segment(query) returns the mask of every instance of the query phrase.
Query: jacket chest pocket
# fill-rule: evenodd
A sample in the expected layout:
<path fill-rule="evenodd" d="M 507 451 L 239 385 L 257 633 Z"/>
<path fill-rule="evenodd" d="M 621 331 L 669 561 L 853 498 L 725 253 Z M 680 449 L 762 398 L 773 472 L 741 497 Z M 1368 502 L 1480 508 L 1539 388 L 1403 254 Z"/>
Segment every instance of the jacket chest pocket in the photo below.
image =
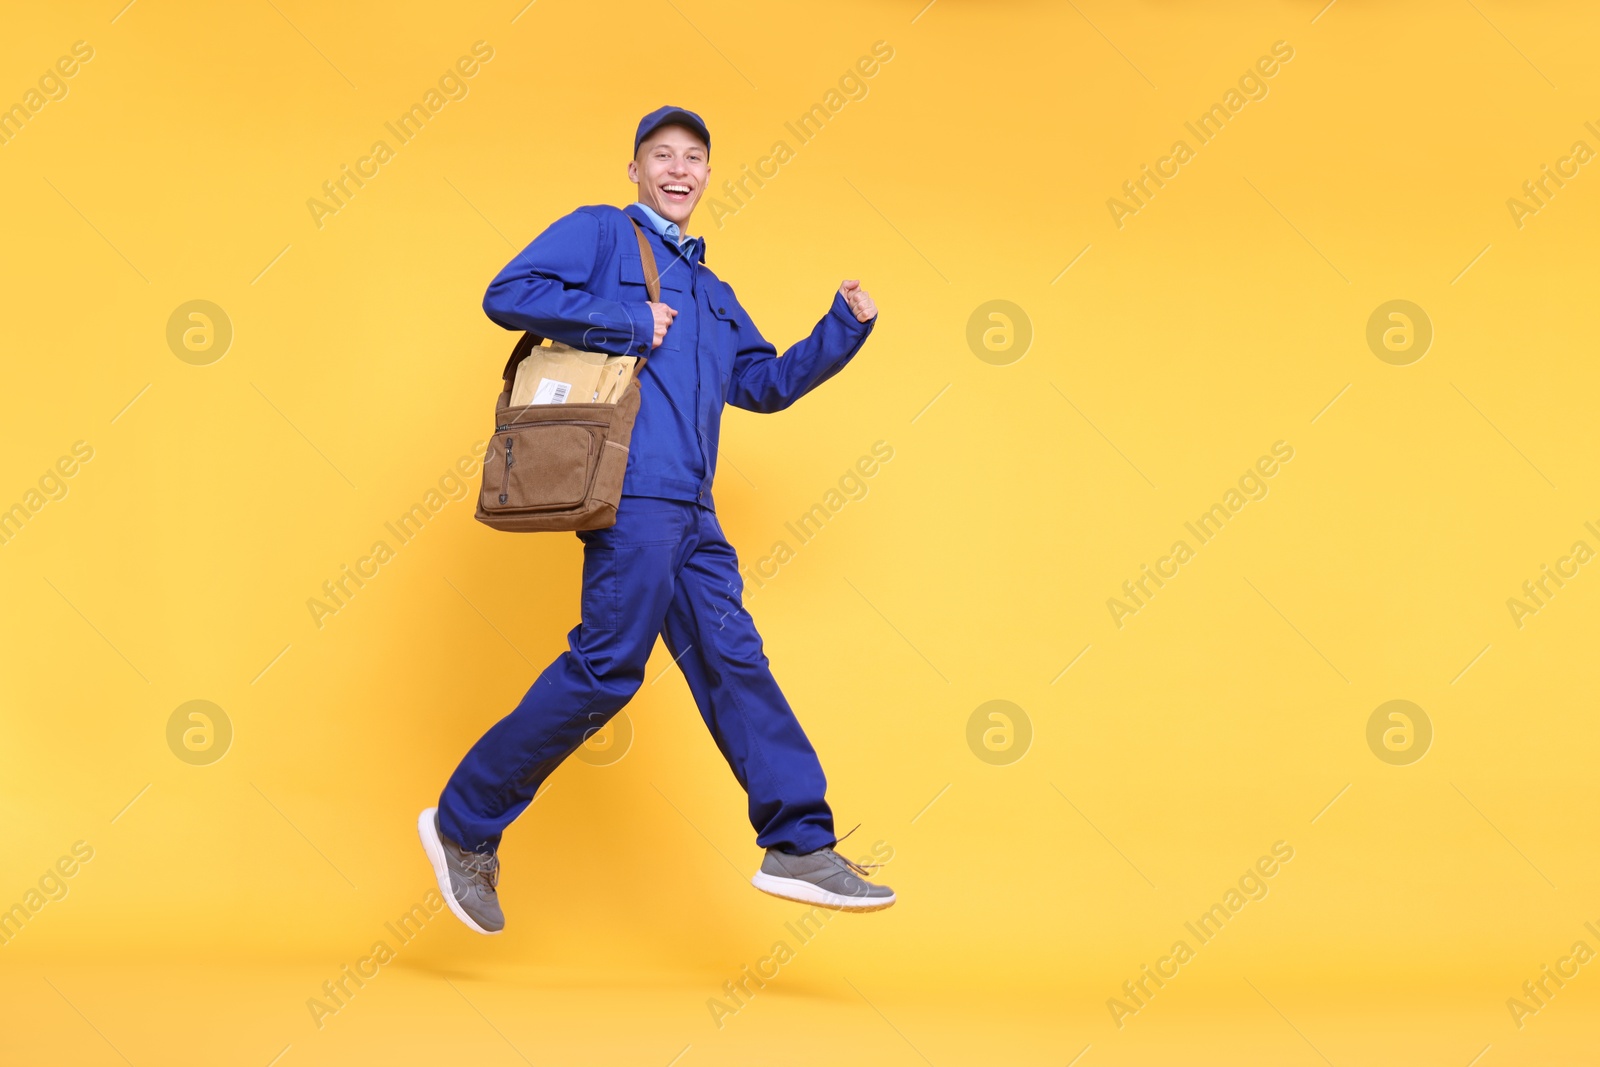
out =
<path fill-rule="evenodd" d="M 708 327 L 713 333 L 711 340 L 718 359 L 721 376 L 721 386 L 725 397 L 739 348 L 740 332 L 735 311 L 736 306 L 731 297 L 724 291 L 715 288 L 710 291 L 710 315 L 707 320 Z"/>
<path fill-rule="evenodd" d="M 685 287 L 688 280 L 685 274 L 686 267 L 678 262 L 662 265 L 659 258 L 661 301 L 678 310 L 681 315 L 692 311 L 692 298 Z M 619 256 L 620 299 L 625 302 L 646 302 L 650 300 L 642 262 L 638 255 L 630 255 L 625 252 Z M 679 337 L 675 337 L 673 324 L 669 326 L 660 349 L 679 349 Z"/>

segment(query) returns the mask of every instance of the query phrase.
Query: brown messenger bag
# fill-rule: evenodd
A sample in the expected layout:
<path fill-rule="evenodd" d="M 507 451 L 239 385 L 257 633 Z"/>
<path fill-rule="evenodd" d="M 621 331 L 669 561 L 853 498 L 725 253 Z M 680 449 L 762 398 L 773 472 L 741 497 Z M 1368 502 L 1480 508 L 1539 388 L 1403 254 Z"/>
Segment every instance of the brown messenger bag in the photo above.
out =
<path fill-rule="evenodd" d="M 640 376 L 646 364 L 646 356 L 637 356 L 633 373 L 621 397 L 614 403 L 547 403 L 512 406 L 511 397 L 518 366 L 544 338 L 527 331 L 516 344 L 503 372 L 504 386 L 496 405 L 494 435 L 484 459 L 482 485 L 475 518 L 492 528 L 512 532 L 595 530 L 612 526 L 619 506 L 632 431 L 641 400 Z M 639 224 L 630 218 L 637 238 L 650 301 L 660 302 L 659 276 L 655 257 Z"/>

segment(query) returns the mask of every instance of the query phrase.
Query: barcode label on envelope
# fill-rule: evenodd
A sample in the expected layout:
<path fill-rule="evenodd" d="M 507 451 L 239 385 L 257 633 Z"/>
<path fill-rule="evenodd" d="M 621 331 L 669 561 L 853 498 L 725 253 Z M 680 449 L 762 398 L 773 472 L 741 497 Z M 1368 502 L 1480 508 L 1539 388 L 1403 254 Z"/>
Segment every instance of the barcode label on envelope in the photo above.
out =
<path fill-rule="evenodd" d="M 571 389 L 571 383 L 541 377 L 534 393 L 531 404 L 562 404 L 566 402 Z"/>

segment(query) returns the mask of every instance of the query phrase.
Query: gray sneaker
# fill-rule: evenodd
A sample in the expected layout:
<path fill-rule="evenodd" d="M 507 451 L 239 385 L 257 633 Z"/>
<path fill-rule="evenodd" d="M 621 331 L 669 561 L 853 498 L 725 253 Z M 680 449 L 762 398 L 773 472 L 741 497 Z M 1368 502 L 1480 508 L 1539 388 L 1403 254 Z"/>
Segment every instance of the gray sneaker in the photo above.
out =
<path fill-rule="evenodd" d="M 865 881 L 870 866 L 856 863 L 841 855 L 832 846 L 798 856 L 768 848 L 760 869 L 752 878 L 752 884 L 761 891 L 785 899 L 847 911 L 863 912 L 880 910 L 895 904 L 896 896 L 889 887 Z"/>
<path fill-rule="evenodd" d="M 499 865 L 495 851 L 473 852 L 465 850 L 440 832 L 436 806 L 422 811 L 418 821 L 418 832 L 445 901 L 453 913 L 470 928 L 482 934 L 498 934 L 504 929 L 504 917 L 497 896 Z"/>

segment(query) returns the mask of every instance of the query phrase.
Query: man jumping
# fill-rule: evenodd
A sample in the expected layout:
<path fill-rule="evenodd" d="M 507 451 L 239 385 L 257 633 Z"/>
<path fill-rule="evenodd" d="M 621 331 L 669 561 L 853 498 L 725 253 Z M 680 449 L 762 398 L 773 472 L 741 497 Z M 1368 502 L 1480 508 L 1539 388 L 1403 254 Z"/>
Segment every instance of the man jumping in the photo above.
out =
<path fill-rule="evenodd" d="M 752 619 L 744 609 L 737 557 L 719 525 L 711 494 L 724 403 L 760 413 L 782 410 L 838 372 L 853 358 L 873 329 L 878 309 L 856 280 L 844 281 L 811 334 L 778 357 L 727 286 L 705 264 L 705 240 L 683 232 L 709 178 L 710 133 L 698 115 L 669 105 L 639 122 L 627 172 L 639 195 L 627 209 L 587 205 L 555 221 L 493 279 L 483 309 L 496 324 L 613 356 L 650 354 L 614 526 L 577 533 L 584 546 L 580 623 L 568 633 L 568 648 L 546 668 L 518 705 L 471 748 L 417 826 L 444 898 L 455 915 L 478 933 L 498 934 L 505 925 L 497 894 L 500 837 L 559 764 L 626 704 L 638 690 L 658 634 L 682 671 L 704 721 L 748 798 L 748 815 L 766 855 L 751 883 L 774 896 L 844 910 L 873 912 L 896 902 L 892 889 L 867 881 L 868 869 L 839 854 L 819 758 L 774 678 Z M 660 263 L 660 302 L 650 302 L 633 223 L 642 225 Z"/>

